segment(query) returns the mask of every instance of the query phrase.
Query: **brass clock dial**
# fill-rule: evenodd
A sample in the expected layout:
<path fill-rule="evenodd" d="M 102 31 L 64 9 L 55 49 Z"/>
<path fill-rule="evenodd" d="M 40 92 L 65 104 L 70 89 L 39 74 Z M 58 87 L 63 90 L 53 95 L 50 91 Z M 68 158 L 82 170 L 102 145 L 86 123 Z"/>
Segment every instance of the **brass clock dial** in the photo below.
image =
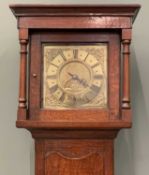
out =
<path fill-rule="evenodd" d="M 44 45 L 43 49 L 44 57 L 43 85 L 43 108 L 54 108 L 58 109 L 69 108 L 83 108 L 96 107 L 105 108 L 107 105 L 107 44 L 94 44 L 92 45 Z"/>

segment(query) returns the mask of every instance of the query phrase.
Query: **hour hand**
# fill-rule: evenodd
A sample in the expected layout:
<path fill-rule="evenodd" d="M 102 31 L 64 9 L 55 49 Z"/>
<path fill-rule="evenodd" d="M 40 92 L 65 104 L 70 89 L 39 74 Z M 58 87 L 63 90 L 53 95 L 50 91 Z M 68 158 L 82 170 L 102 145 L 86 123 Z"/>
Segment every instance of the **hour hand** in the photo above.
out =
<path fill-rule="evenodd" d="M 75 74 L 71 74 L 73 73 L 68 72 L 68 76 L 69 75 L 73 78 L 71 79 L 75 79 L 78 80 L 78 76 Z"/>
<path fill-rule="evenodd" d="M 73 78 L 71 79 L 76 80 L 85 87 L 89 86 L 88 85 L 85 79 L 80 79 L 78 76 L 78 75 L 70 73 L 69 71 L 68 74 Z"/>
<path fill-rule="evenodd" d="M 72 78 L 73 76 L 73 74 L 69 72 L 68 71 L 68 76 L 69 74 Z"/>

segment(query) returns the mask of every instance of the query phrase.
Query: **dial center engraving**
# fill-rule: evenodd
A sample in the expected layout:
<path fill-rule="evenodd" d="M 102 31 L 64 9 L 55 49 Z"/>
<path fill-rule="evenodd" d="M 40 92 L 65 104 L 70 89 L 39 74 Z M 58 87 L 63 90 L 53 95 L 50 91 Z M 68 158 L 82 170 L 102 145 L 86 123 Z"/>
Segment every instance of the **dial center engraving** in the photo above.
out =
<path fill-rule="evenodd" d="M 80 93 L 85 93 L 85 92 L 90 85 L 91 83 L 92 78 L 92 74 L 90 68 L 85 64 L 80 61 L 70 61 L 62 65 L 62 66 L 59 71 L 59 83 L 62 89 L 67 93 L 73 94 L 76 95 Z"/>

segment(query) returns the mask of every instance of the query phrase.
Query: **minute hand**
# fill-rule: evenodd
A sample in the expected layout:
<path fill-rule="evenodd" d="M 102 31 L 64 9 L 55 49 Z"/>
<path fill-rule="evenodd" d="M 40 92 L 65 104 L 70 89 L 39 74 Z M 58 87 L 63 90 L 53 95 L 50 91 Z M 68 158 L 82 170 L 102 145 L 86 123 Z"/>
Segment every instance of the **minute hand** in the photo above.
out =
<path fill-rule="evenodd" d="M 88 85 L 85 79 L 83 79 L 79 78 L 79 76 L 75 74 L 73 74 L 69 72 L 68 73 L 72 78 L 72 79 L 76 80 L 85 87 L 89 86 Z"/>

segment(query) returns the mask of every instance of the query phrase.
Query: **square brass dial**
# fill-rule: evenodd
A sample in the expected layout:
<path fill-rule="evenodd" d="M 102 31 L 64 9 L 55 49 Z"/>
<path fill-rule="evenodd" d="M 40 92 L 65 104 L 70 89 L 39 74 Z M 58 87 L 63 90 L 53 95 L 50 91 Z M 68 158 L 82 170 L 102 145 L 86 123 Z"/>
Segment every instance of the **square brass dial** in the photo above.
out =
<path fill-rule="evenodd" d="M 92 108 L 107 108 L 107 54 L 108 50 L 107 48 L 107 44 L 103 43 L 99 43 L 97 44 L 71 44 L 55 45 L 47 44 L 43 45 L 43 82 L 42 107 L 48 109 L 55 109 Z"/>

